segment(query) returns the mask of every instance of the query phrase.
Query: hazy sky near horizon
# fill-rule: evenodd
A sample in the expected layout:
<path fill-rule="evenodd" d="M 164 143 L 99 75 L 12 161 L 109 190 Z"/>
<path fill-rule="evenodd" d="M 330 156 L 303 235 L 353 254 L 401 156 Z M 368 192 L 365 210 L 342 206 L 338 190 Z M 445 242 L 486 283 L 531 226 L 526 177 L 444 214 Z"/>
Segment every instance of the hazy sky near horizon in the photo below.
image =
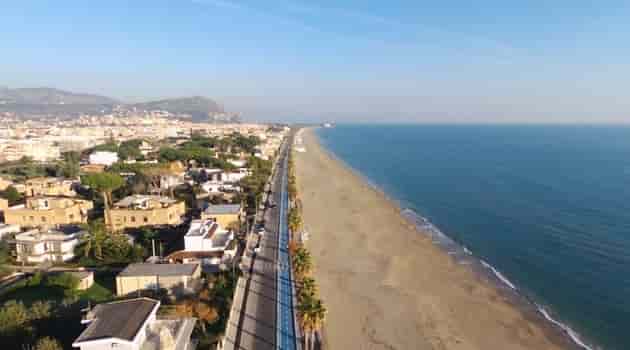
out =
<path fill-rule="evenodd" d="M 0 12 L 0 85 L 15 87 L 49 86 L 80 92 L 98 93 L 130 101 L 200 94 L 215 99 L 231 111 L 242 111 L 249 120 L 294 120 L 464 122 L 630 122 L 630 40 L 630 1 L 535 0 L 525 1 L 379 1 L 371 0 L 323 1 L 155 0 L 117 1 L 6 1 Z"/>

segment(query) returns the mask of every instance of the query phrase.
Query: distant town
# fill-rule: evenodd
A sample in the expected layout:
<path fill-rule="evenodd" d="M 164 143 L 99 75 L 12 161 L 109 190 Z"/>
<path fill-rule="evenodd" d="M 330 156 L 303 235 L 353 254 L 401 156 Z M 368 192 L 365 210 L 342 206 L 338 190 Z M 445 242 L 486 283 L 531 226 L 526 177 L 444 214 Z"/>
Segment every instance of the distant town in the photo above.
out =
<path fill-rule="evenodd" d="M 177 349 L 212 348 L 223 343 L 234 291 L 240 271 L 241 256 L 254 254 L 255 246 L 247 247 L 248 233 L 263 234 L 260 218 L 269 201 L 266 194 L 280 149 L 291 131 L 287 126 L 237 123 L 196 122 L 161 111 L 125 112 L 104 115 L 86 115 L 67 120 L 24 119 L 5 112 L 0 118 L 0 303 L 0 329 L 3 349 L 36 349 L 118 347 L 133 349 Z"/>

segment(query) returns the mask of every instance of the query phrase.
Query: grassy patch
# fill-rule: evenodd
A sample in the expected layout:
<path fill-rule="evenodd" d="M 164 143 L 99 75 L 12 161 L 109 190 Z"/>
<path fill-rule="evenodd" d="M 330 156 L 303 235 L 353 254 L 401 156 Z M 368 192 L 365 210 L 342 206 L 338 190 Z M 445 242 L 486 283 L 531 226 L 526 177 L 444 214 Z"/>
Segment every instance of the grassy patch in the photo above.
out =
<path fill-rule="evenodd" d="M 79 298 L 84 300 L 88 300 L 96 302 L 102 302 L 110 300 L 113 298 L 112 292 L 95 281 L 94 284 L 88 289 L 79 293 Z"/>
<path fill-rule="evenodd" d="M 48 301 L 61 302 L 64 297 L 64 289 L 59 287 L 53 286 L 40 285 L 30 286 L 25 282 L 22 287 L 16 288 L 0 296 L 0 302 L 5 302 L 9 300 L 13 300 L 22 301 L 25 305 L 29 306 L 36 301 Z"/>

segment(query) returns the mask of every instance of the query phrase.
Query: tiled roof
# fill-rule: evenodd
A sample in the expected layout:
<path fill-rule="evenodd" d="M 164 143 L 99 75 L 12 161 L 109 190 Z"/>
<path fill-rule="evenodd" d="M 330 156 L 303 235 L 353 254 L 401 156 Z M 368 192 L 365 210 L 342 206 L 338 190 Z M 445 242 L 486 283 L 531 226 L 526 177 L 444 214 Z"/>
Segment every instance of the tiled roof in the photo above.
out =
<path fill-rule="evenodd" d="M 91 313 L 94 318 L 88 326 L 75 341 L 75 343 L 90 341 L 109 338 L 115 338 L 132 341 L 146 320 L 154 309 L 159 305 L 158 301 L 147 298 L 139 298 L 128 300 L 120 301 L 97 305 Z"/>

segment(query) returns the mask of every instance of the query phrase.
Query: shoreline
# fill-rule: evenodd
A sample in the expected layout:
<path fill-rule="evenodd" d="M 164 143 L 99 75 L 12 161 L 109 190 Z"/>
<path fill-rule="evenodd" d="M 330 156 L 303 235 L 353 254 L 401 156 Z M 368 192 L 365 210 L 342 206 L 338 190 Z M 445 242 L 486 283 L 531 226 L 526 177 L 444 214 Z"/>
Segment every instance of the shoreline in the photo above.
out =
<path fill-rule="evenodd" d="M 452 240 L 411 208 L 406 208 L 398 201 L 389 195 L 381 188 L 326 148 L 314 129 L 310 128 L 304 130 L 303 135 L 309 138 L 313 138 L 314 145 L 329 160 L 335 163 L 352 177 L 360 183 L 359 185 L 376 195 L 395 211 L 395 215 L 413 227 L 413 231 L 430 240 L 430 244 L 438 249 L 445 256 L 456 265 L 465 266 L 465 270 L 474 277 L 477 283 L 488 286 L 493 289 L 507 306 L 514 309 L 525 321 L 535 326 L 540 327 L 543 335 L 553 346 L 544 345 L 537 348 L 551 348 L 580 349 L 591 349 L 568 327 L 551 318 L 545 309 L 541 307 L 525 295 L 519 293 L 519 289 L 496 269 L 488 263 L 477 257 L 464 246 Z M 306 152 L 312 152 L 313 145 L 306 146 Z M 504 348 L 531 348 L 518 346 L 514 347 L 510 344 Z M 492 334 L 495 332 L 491 329 L 486 329 L 484 333 Z M 307 226 L 311 225 L 307 218 L 305 221 Z M 314 264 L 318 264 L 317 257 Z M 531 332 L 529 324 L 527 330 Z M 446 349 L 451 347 L 442 347 Z"/>
<path fill-rule="evenodd" d="M 316 141 L 323 152 L 330 158 L 362 181 L 370 188 L 397 209 L 403 218 L 416 227 L 416 231 L 431 238 L 434 244 L 451 257 L 456 263 L 470 266 L 471 270 L 480 278 L 489 280 L 506 298 L 510 299 L 513 305 L 534 322 L 538 322 L 547 328 L 553 337 L 560 337 L 569 342 L 574 350 L 601 350 L 601 348 L 584 340 L 581 335 L 570 326 L 556 319 L 548 307 L 541 305 L 532 297 L 520 291 L 521 289 L 512 282 L 495 267 L 470 251 L 464 244 L 456 242 L 413 208 L 406 207 L 398 200 L 390 195 L 382 188 L 373 182 L 359 171 L 340 158 L 325 146 L 317 133 L 316 128 L 305 129 Z"/>

